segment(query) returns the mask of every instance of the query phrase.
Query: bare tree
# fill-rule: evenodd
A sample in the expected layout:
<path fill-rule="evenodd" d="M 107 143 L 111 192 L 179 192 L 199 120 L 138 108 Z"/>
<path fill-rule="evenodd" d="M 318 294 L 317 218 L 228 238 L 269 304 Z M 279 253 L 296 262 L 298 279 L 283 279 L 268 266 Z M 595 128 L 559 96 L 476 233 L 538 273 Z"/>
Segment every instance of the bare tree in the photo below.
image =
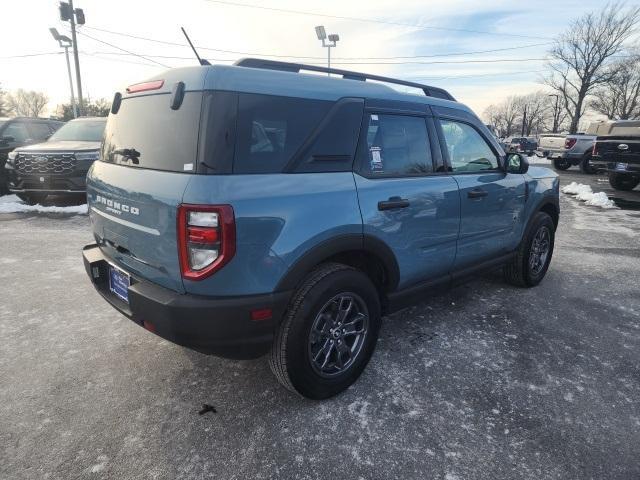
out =
<path fill-rule="evenodd" d="M 640 117 L 640 52 L 616 63 L 611 66 L 612 74 L 611 80 L 594 91 L 594 99 L 590 104 L 591 108 L 600 113 L 605 115 L 610 119 L 622 119 L 620 120 L 632 119 Z"/>
<path fill-rule="evenodd" d="M 571 120 L 569 129 L 570 133 L 575 133 L 586 106 L 586 98 L 597 87 L 605 84 L 611 80 L 612 72 L 606 65 L 609 60 L 624 50 L 624 43 L 634 32 L 640 17 L 640 6 L 625 8 L 625 4 L 620 2 L 608 3 L 600 13 L 590 13 L 574 21 L 567 32 L 563 33 L 555 42 L 549 53 L 550 58 L 549 66 L 553 72 L 544 82 L 558 93 Z"/>
<path fill-rule="evenodd" d="M 504 137 L 512 135 L 515 131 L 517 126 L 518 112 L 518 96 L 510 96 L 498 105 L 491 105 L 485 109 L 484 116 L 489 123 L 495 127 L 500 137 Z"/>
<path fill-rule="evenodd" d="M 552 129 L 554 110 L 554 102 L 546 92 L 539 91 L 525 95 L 508 96 L 504 101 L 496 105 L 489 106 L 484 113 L 485 120 L 496 128 L 500 136 L 504 137 L 523 134 L 527 136 Z M 567 114 L 560 114 L 559 123 L 563 121 Z"/>
<path fill-rule="evenodd" d="M 5 93 L 0 84 L 0 117 L 6 116 L 9 113 L 6 111 L 5 100 L 4 102 L 4 97 Z"/>
<path fill-rule="evenodd" d="M 22 89 L 18 89 L 8 94 L 6 100 L 8 109 L 14 116 L 21 116 L 38 117 L 43 113 L 47 105 L 49 99 L 44 93 L 33 91 L 26 91 Z"/>

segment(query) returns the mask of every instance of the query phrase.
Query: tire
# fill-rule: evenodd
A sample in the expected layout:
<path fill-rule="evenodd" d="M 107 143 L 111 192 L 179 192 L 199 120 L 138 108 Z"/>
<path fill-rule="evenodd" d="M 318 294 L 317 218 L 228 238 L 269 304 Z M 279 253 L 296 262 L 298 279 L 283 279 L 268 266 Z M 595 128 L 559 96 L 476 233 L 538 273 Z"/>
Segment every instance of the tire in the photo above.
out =
<path fill-rule="evenodd" d="M 586 154 L 580 163 L 580 169 L 582 173 L 587 174 L 595 174 L 597 170 L 591 164 L 591 158 L 592 158 L 591 154 Z"/>
<path fill-rule="evenodd" d="M 294 294 L 282 322 L 277 331 L 269 357 L 269 362 L 272 372 L 284 387 L 307 398 L 316 400 L 328 398 L 343 391 L 356 381 L 366 366 L 374 350 L 377 341 L 381 320 L 381 310 L 378 292 L 369 278 L 361 272 L 348 266 L 335 263 L 328 263 L 320 266 L 308 275 Z M 348 298 L 352 299 L 352 304 L 341 325 L 337 325 L 338 313 L 342 305 L 347 305 Z M 334 327 L 347 326 L 355 332 L 342 336 L 345 329 L 339 330 Z M 346 351 L 356 352 L 350 358 Z M 342 347 L 337 347 L 341 340 Z M 338 354 L 340 348 L 345 350 Z M 344 368 L 339 368 L 341 362 Z"/>
<path fill-rule="evenodd" d="M 31 193 L 27 194 L 23 193 L 17 193 L 17 196 L 22 200 L 29 205 L 35 205 L 40 203 L 46 199 L 48 195 L 43 193 Z"/>
<path fill-rule="evenodd" d="M 554 169 L 562 171 L 569 169 L 571 166 L 571 161 L 570 163 L 567 159 L 559 158 L 553 160 Z"/>
<path fill-rule="evenodd" d="M 538 285 L 546 274 L 552 257 L 554 245 L 555 233 L 555 226 L 552 219 L 547 213 L 541 212 L 537 212 L 533 218 L 518 249 L 516 256 L 511 263 L 505 266 L 503 270 L 506 281 L 513 285 L 523 287 L 532 287 Z M 536 263 L 532 264 L 532 255 L 539 256 L 538 252 L 531 250 L 541 243 L 540 234 L 544 238 L 546 234 L 548 244 L 544 259 L 538 257 Z"/>
<path fill-rule="evenodd" d="M 629 175 L 621 174 L 610 172 L 609 175 L 609 182 L 612 187 L 617 190 L 625 191 L 629 191 L 634 189 L 640 182 L 640 178 Z"/>

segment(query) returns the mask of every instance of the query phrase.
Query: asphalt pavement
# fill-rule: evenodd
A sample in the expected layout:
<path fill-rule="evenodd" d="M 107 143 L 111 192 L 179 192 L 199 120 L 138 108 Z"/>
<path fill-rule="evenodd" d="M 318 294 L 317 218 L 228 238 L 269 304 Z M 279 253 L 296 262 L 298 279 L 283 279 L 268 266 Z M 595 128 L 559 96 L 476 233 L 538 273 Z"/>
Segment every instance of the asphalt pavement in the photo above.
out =
<path fill-rule="evenodd" d="M 290 394 L 275 382 L 265 359 L 236 362 L 198 354 L 160 339 L 121 316 L 99 297 L 86 277 L 79 249 L 91 240 L 88 216 L 51 214 L 0 214 L 0 339 L 0 479 L 205 479 L 329 478 L 352 479 L 640 479 L 640 211 L 608 210 L 587 206 L 563 195 L 554 256 L 545 281 L 533 290 L 505 285 L 497 272 L 385 318 L 376 352 L 364 375 L 344 394 L 323 402 L 308 401 Z M 562 182 L 596 180 L 571 170 L 562 174 Z M 204 403 L 216 409 L 200 415 Z"/>

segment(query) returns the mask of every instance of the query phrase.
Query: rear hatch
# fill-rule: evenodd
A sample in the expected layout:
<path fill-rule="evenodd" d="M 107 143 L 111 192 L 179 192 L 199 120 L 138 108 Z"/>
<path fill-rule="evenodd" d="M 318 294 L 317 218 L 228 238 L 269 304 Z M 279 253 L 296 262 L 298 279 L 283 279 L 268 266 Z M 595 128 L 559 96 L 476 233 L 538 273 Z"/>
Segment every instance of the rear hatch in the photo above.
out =
<path fill-rule="evenodd" d="M 607 162 L 628 163 L 640 164 L 640 137 L 636 136 L 607 136 L 605 137 L 598 137 L 596 141 L 596 147 L 597 155 L 603 160 Z"/>
<path fill-rule="evenodd" d="M 87 177 L 87 194 L 93 233 L 102 250 L 113 264 L 131 273 L 178 292 L 183 292 L 177 241 L 177 211 L 187 185 L 197 169 L 198 130 L 202 101 L 201 82 L 199 91 L 191 91 L 187 88 L 179 108 L 174 109 L 175 83 L 165 78 L 161 85 L 151 84 L 154 89 L 123 95 L 118 110 L 114 106 L 108 118 L 100 160 L 94 163 Z"/>

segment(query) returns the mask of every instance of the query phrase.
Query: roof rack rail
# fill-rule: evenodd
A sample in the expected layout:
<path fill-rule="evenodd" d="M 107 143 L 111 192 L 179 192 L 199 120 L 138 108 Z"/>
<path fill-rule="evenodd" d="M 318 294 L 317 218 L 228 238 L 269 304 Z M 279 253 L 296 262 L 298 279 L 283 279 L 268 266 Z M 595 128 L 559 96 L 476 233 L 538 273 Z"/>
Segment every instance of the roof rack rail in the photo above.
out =
<path fill-rule="evenodd" d="M 336 74 L 341 76 L 345 79 L 363 81 L 372 80 L 406 86 L 416 88 L 422 90 L 426 96 L 456 101 L 454 97 L 444 89 L 413 82 L 387 77 L 345 70 L 319 66 L 254 58 L 244 58 L 235 62 L 234 65 L 244 67 L 274 70 L 298 73 L 302 70 Z"/>

